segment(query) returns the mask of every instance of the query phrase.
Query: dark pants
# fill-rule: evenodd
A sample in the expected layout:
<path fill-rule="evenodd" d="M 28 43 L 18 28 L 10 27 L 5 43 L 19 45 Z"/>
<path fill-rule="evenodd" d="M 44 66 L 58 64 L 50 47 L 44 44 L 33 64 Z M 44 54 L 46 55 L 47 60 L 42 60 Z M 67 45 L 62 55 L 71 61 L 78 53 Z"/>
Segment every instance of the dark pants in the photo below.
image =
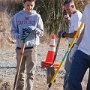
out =
<path fill-rule="evenodd" d="M 65 63 L 64 68 L 66 72 L 65 71 L 64 81 L 63 90 L 69 90 L 68 87 L 68 81 L 67 83 L 69 75 L 72 62 L 72 61 L 74 57 L 74 55 L 77 49 L 76 45 L 75 44 L 68 56 Z"/>
<path fill-rule="evenodd" d="M 90 55 L 88 55 L 79 50 L 77 50 L 77 52 L 75 54 L 74 61 L 73 59 L 70 71 L 70 74 L 68 80 L 68 86 L 69 90 L 82 90 L 82 88 L 81 83 L 86 71 L 87 71 L 88 67 L 89 69 L 89 77 L 90 75 Z M 90 90 L 90 77 L 88 78 L 87 89 L 85 90 Z"/>

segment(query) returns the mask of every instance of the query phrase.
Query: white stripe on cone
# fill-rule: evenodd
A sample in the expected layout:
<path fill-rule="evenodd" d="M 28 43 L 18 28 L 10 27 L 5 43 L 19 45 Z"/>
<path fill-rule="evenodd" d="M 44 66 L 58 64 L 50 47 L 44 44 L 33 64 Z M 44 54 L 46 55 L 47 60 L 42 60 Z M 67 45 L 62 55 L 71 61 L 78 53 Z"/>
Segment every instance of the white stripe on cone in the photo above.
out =
<path fill-rule="evenodd" d="M 49 51 L 51 51 L 55 52 L 56 48 L 55 47 L 51 47 L 50 46 Z"/>
<path fill-rule="evenodd" d="M 55 39 L 51 39 L 50 45 L 56 46 L 55 45 Z"/>
<path fill-rule="evenodd" d="M 55 52 L 56 48 L 55 47 L 55 39 L 51 39 L 50 44 L 50 45 L 49 51 L 51 51 Z"/>

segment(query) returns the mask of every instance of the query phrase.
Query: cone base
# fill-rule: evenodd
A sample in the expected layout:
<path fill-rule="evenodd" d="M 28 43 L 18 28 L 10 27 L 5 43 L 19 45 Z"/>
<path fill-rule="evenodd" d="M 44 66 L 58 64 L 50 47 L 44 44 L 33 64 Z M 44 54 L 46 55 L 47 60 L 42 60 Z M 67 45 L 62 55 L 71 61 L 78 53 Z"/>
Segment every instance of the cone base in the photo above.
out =
<path fill-rule="evenodd" d="M 46 62 L 42 61 L 41 64 L 42 68 L 47 68 L 51 66 L 52 64 L 52 62 Z M 59 63 L 55 61 L 52 67 L 54 67 L 56 70 L 59 66 Z"/>

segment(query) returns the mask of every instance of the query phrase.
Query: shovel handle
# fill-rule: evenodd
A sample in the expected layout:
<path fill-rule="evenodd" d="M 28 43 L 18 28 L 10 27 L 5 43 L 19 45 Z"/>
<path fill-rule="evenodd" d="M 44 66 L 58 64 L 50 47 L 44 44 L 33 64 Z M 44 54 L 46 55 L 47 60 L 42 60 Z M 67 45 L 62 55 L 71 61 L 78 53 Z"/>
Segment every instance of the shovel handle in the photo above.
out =
<path fill-rule="evenodd" d="M 82 28 L 84 24 L 85 23 L 81 23 L 80 27 L 78 28 L 77 32 L 74 37 L 70 45 L 68 50 L 66 52 L 60 64 L 59 63 L 59 67 L 56 71 L 56 72 L 52 78 L 50 82 L 48 90 L 49 90 L 49 89 L 54 82 L 54 81 L 58 74 L 65 60 L 69 54 L 76 40 L 78 35 L 79 35 L 80 31 Z"/>
<path fill-rule="evenodd" d="M 55 53 L 53 61 L 51 65 L 51 67 L 52 67 L 56 58 L 59 46 L 61 37 L 59 38 L 58 39 L 58 40 Z"/>
<path fill-rule="evenodd" d="M 13 90 L 16 90 L 17 83 L 18 81 L 20 70 L 23 58 L 25 49 L 25 43 L 23 43 L 21 51 L 21 56 L 19 64 L 19 67 L 17 68 L 17 72 L 15 77 Z"/>

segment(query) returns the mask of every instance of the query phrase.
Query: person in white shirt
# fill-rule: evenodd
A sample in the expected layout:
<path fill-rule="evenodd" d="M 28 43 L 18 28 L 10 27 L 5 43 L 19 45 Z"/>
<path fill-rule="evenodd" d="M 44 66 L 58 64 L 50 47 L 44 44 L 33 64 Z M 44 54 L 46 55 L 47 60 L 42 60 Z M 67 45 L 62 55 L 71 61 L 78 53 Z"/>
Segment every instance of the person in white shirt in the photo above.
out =
<path fill-rule="evenodd" d="M 65 32 L 61 33 L 63 32 L 59 32 L 59 35 L 63 34 L 62 35 L 62 37 L 64 37 L 68 38 L 69 45 L 70 45 L 79 27 L 81 23 L 82 13 L 78 10 L 77 10 L 75 6 L 74 1 L 70 0 L 68 0 L 64 2 L 64 7 L 67 13 L 71 16 L 69 22 L 69 32 L 67 33 Z M 71 64 L 72 64 L 72 60 L 74 56 L 74 52 L 75 53 L 77 49 L 77 45 L 75 43 L 69 55 L 66 60 L 64 68 L 65 68 L 66 73 L 65 74 L 64 81 L 64 85 L 63 86 L 64 90 L 68 90 L 67 83 L 68 78 L 70 70 Z"/>
<path fill-rule="evenodd" d="M 81 83 L 85 74 L 85 73 L 89 67 L 89 73 L 90 75 L 90 37 L 89 39 L 90 31 L 90 0 L 84 0 L 87 1 L 88 4 L 86 5 L 83 13 L 82 20 L 82 21 L 85 25 L 84 29 L 81 35 L 80 36 L 81 41 L 78 47 L 78 50 L 76 52 L 73 60 L 72 63 L 69 76 L 68 81 L 68 86 L 69 90 L 82 90 L 82 86 Z M 84 90 L 90 90 L 90 76 L 89 74 L 87 85 L 87 88 Z"/>

